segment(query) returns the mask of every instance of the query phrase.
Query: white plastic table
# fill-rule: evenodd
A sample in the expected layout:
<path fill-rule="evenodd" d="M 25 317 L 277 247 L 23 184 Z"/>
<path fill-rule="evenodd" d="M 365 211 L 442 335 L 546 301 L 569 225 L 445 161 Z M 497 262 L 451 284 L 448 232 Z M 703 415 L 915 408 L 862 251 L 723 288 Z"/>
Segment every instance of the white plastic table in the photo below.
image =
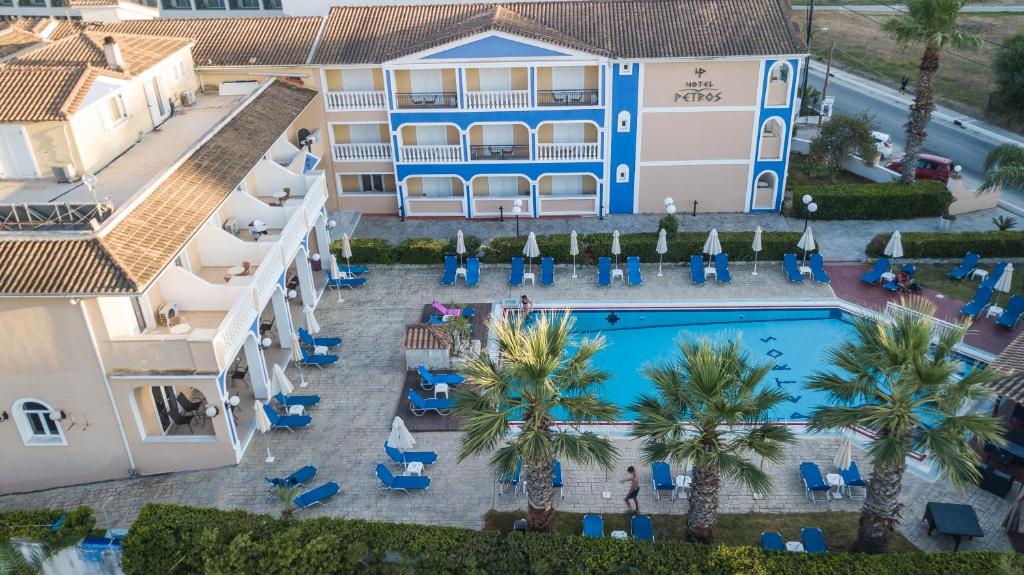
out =
<path fill-rule="evenodd" d="M 423 469 L 424 467 L 422 462 L 411 462 L 406 464 L 406 468 L 405 475 L 411 476 L 413 475 L 418 476 L 422 475 Z"/>
<path fill-rule="evenodd" d="M 456 278 L 461 277 L 465 278 L 467 274 L 467 269 L 464 267 L 458 267 L 456 270 Z"/>
<path fill-rule="evenodd" d="M 610 537 L 616 539 L 627 539 L 628 535 L 625 531 L 621 530 L 616 530 L 611 532 Z"/>
<path fill-rule="evenodd" d="M 434 397 L 438 398 L 442 396 L 447 399 L 449 396 L 449 384 L 439 383 L 434 386 Z"/>
<path fill-rule="evenodd" d="M 885 281 L 891 281 L 895 279 L 895 274 L 891 272 L 886 272 L 881 275 L 881 279 Z"/>
<path fill-rule="evenodd" d="M 800 266 L 799 268 L 799 272 L 801 275 L 810 276 L 812 275 L 812 271 L 810 267 L 808 266 Z"/>
<path fill-rule="evenodd" d="M 680 475 L 675 478 L 675 489 L 672 497 L 683 499 L 687 498 L 692 485 L 692 477 L 685 475 Z"/>
<path fill-rule="evenodd" d="M 705 275 L 705 279 L 708 276 L 715 276 L 717 279 L 717 269 L 713 267 L 706 267 L 704 270 Z"/>
<path fill-rule="evenodd" d="M 983 280 L 988 277 L 988 271 L 983 269 L 978 268 L 973 270 L 971 274 L 971 279 L 979 278 L 979 277 Z"/>
<path fill-rule="evenodd" d="M 531 272 L 526 272 L 523 276 L 524 283 L 527 281 L 529 281 L 531 285 L 535 285 L 535 274 Z"/>
<path fill-rule="evenodd" d="M 619 268 L 616 268 L 612 270 L 611 275 L 611 279 L 613 280 L 617 278 L 621 281 L 623 281 L 623 270 Z"/>
<path fill-rule="evenodd" d="M 843 487 L 844 483 L 841 475 L 837 474 L 826 474 L 826 482 L 832 490 L 829 494 L 833 499 L 842 499 L 841 488 Z"/>
<path fill-rule="evenodd" d="M 304 405 L 290 405 L 287 410 L 288 415 L 304 415 Z"/>
<path fill-rule="evenodd" d="M 1003 308 L 993 305 L 988 308 L 986 313 L 986 317 L 999 317 L 1003 314 L 1004 310 Z"/>
<path fill-rule="evenodd" d="M 785 543 L 786 551 L 791 552 L 806 552 L 801 542 L 797 541 L 790 541 Z"/>

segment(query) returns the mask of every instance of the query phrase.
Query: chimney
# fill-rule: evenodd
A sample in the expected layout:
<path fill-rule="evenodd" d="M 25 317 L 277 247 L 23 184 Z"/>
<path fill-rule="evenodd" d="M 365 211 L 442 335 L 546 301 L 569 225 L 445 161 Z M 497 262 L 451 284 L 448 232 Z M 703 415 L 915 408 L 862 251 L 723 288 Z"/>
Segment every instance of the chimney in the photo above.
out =
<path fill-rule="evenodd" d="M 103 48 L 107 63 L 109 67 L 119 71 L 125 71 L 125 62 L 120 47 L 111 35 L 104 38 Z"/>

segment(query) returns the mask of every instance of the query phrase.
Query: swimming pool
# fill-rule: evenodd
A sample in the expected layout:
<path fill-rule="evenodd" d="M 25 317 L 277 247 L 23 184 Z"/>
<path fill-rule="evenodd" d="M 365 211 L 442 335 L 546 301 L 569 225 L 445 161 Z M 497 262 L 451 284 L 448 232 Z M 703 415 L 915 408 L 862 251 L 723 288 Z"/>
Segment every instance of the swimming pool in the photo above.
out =
<path fill-rule="evenodd" d="M 827 403 L 823 394 L 805 389 L 804 383 L 811 374 L 826 367 L 827 350 L 852 336 L 851 316 L 840 308 L 664 309 L 575 309 L 570 312 L 575 318 L 575 332 L 581 336 L 604 334 L 607 346 L 595 356 L 595 363 L 612 374 L 601 395 L 622 408 L 621 420 L 630 421 L 635 417 L 627 408 L 639 394 L 652 390 L 652 386 L 639 372 L 645 363 L 675 357 L 679 338 L 740 338 L 753 360 L 772 362 L 773 368 L 762 384 L 776 386 L 789 396 L 772 414 L 774 420 L 803 422 L 814 408 Z"/>

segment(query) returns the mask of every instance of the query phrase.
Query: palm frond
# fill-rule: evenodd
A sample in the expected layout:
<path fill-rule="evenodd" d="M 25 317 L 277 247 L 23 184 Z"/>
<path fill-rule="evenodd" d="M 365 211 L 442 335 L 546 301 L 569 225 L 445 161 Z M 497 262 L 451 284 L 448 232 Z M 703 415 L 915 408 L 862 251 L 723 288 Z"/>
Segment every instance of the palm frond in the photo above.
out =
<path fill-rule="evenodd" d="M 592 432 L 572 433 L 565 431 L 559 431 L 552 436 L 552 444 L 556 455 L 584 465 L 591 465 L 596 464 L 606 468 L 613 467 L 619 453 L 612 442 Z"/>

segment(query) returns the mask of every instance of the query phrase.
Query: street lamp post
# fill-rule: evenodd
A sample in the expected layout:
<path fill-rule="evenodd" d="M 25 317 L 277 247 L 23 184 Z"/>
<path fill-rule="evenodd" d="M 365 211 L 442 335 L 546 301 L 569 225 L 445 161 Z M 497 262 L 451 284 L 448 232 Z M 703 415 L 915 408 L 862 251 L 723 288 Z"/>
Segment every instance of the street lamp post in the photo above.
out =
<path fill-rule="evenodd" d="M 804 231 L 805 233 L 809 224 L 809 219 L 813 213 L 817 212 L 818 206 L 814 201 L 811 195 L 807 194 L 802 197 L 802 203 L 806 206 L 805 213 L 805 222 Z"/>
<path fill-rule="evenodd" d="M 675 216 L 677 209 L 674 203 L 674 199 L 671 197 L 665 197 L 664 204 L 666 209 L 666 213 L 669 215 Z M 677 223 L 677 229 L 672 231 L 678 231 L 678 220 Z"/>
<path fill-rule="evenodd" d="M 807 50 L 808 54 L 805 58 L 804 67 L 802 78 L 802 85 L 800 95 L 800 102 L 798 116 L 802 114 L 806 99 L 808 87 L 809 73 L 813 35 L 818 32 L 828 32 L 828 27 L 824 27 L 817 29 L 812 29 L 813 9 L 813 0 L 812 0 L 809 12 L 807 26 Z"/>
<path fill-rule="evenodd" d="M 512 211 L 515 217 L 516 225 L 516 234 L 517 238 L 520 237 L 520 233 L 519 218 L 522 211 L 522 200 L 518 199 L 514 201 Z"/>

